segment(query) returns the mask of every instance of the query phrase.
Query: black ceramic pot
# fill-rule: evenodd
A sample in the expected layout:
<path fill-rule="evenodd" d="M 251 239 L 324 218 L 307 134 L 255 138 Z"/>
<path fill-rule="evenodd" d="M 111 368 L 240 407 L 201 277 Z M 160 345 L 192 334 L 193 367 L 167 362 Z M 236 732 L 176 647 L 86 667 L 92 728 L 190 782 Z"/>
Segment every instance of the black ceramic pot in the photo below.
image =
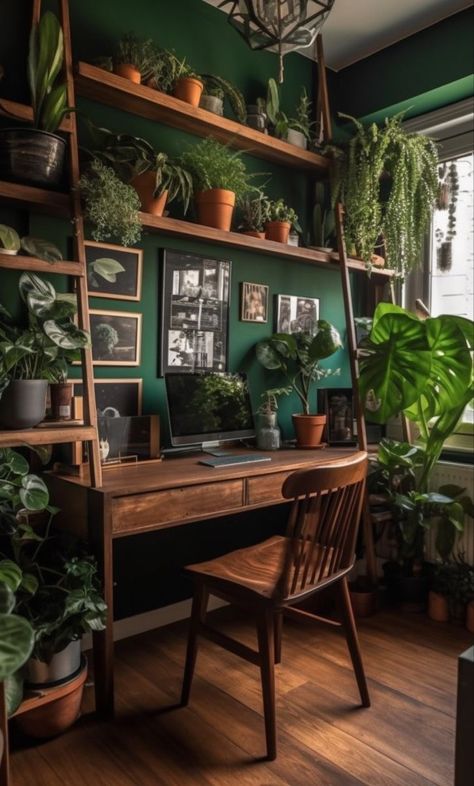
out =
<path fill-rule="evenodd" d="M 64 139 L 54 134 L 36 129 L 19 127 L 0 129 L 0 179 L 37 186 L 55 187 L 60 184 L 63 172 L 66 143 Z"/>
<path fill-rule="evenodd" d="M 26 429 L 37 425 L 44 419 L 46 410 L 46 396 L 48 384 L 46 380 L 13 380 L 4 391 L 0 399 L 0 426 L 5 429 Z"/>

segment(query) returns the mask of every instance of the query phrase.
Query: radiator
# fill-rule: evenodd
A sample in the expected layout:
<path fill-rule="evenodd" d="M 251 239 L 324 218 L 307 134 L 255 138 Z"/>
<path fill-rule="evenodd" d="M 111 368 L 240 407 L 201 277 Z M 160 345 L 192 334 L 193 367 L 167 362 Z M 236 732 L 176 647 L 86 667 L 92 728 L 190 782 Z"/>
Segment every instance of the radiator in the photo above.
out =
<path fill-rule="evenodd" d="M 461 464 L 449 462 L 438 462 L 432 473 L 431 480 L 431 489 L 434 491 L 438 490 L 440 486 L 447 484 L 454 484 L 466 489 L 466 493 L 474 500 L 474 466 L 466 464 Z M 464 557 L 469 564 L 474 564 L 474 521 L 470 518 L 466 516 L 464 532 L 461 537 L 458 536 L 454 550 L 456 552 L 464 552 Z M 435 546 L 435 531 L 428 531 L 426 538 L 426 558 L 431 561 L 437 558 Z"/>

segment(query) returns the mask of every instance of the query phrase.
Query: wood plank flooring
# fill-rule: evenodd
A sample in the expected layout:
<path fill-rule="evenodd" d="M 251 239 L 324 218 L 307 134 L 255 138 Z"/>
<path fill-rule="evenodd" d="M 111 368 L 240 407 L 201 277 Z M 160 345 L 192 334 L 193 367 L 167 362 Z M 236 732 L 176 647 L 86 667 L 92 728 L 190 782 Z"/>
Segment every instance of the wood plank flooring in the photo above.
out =
<path fill-rule="evenodd" d="M 473 637 L 461 628 L 431 622 L 422 615 L 385 611 L 359 623 L 360 639 L 373 703 L 369 710 L 357 706 L 357 691 L 341 631 L 325 626 L 284 622 L 283 663 L 277 667 L 279 754 L 276 762 L 264 762 L 264 735 L 258 669 L 203 640 L 189 708 L 178 708 L 184 658 L 187 624 L 180 623 L 120 642 L 117 646 L 117 716 L 114 722 L 101 721 L 94 717 L 92 687 L 86 690 L 83 715 L 74 728 L 62 737 L 35 745 L 20 740 L 12 756 L 13 786 L 224 786 L 453 786 L 453 766 L 457 655 L 473 643 Z M 212 618 L 224 631 L 251 645 L 256 640 L 252 625 L 228 607 L 212 613 Z"/>

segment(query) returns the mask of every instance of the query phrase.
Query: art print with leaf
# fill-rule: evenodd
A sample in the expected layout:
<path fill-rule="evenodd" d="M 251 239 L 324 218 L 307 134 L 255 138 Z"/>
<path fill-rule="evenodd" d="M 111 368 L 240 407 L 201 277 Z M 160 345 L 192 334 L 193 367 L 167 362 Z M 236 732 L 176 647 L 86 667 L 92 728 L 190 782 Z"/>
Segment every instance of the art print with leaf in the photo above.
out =
<path fill-rule="evenodd" d="M 114 299 L 140 301 L 141 295 L 143 260 L 143 251 L 139 249 L 127 248 L 117 245 L 87 241 L 85 245 L 89 295 Z"/>

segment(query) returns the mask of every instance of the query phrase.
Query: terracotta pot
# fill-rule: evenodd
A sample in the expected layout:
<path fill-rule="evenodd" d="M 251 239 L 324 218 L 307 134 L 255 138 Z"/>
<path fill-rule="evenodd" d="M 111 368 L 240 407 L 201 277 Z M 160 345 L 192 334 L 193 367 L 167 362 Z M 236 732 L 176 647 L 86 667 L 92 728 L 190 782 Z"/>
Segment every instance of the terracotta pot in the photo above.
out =
<path fill-rule="evenodd" d="M 168 195 L 168 190 L 163 191 L 159 196 L 154 196 L 156 181 L 156 172 L 149 170 L 133 178 L 130 183 L 137 192 L 140 199 L 142 211 L 157 216 L 162 216 L 164 211 Z"/>
<path fill-rule="evenodd" d="M 448 600 L 445 596 L 430 590 L 428 597 L 428 615 L 430 619 L 439 622 L 448 622 L 450 617 L 449 612 Z"/>
<path fill-rule="evenodd" d="M 230 230 L 235 202 L 235 193 L 224 189 L 212 189 L 196 193 L 196 204 L 198 223 L 226 231 Z"/>
<path fill-rule="evenodd" d="M 320 444 L 326 423 L 326 415 L 313 415 L 293 414 L 292 418 L 295 431 L 298 448 L 312 448 L 316 447 Z"/>
<path fill-rule="evenodd" d="M 266 235 L 265 236 L 265 232 L 254 231 L 248 230 L 250 231 L 243 231 L 242 234 L 260 239 L 265 239 Z"/>
<path fill-rule="evenodd" d="M 134 83 L 139 84 L 141 83 L 141 73 L 133 64 L 123 63 L 114 66 L 114 73 Z"/>
<path fill-rule="evenodd" d="M 87 661 L 80 673 L 69 682 L 49 690 L 57 692 L 58 698 L 22 714 L 15 718 L 17 726 L 26 734 L 40 739 L 53 737 L 66 731 L 78 718 L 80 711 L 84 685 L 87 674 Z"/>
<path fill-rule="evenodd" d="M 385 259 L 382 255 L 373 254 L 371 257 L 371 264 L 376 267 L 383 267 L 385 264 Z"/>
<path fill-rule="evenodd" d="M 183 77 L 178 79 L 174 88 L 174 96 L 196 108 L 198 107 L 203 89 L 203 83 L 198 79 L 191 77 Z"/>
<path fill-rule="evenodd" d="M 270 221 L 265 224 L 265 233 L 266 239 L 288 244 L 288 238 L 291 227 L 290 222 L 274 221 Z"/>
<path fill-rule="evenodd" d="M 51 417 L 55 420 L 67 420 L 71 419 L 71 407 L 73 388 L 72 383 L 65 382 L 67 383 L 52 383 L 50 386 L 51 408 Z"/>
<path fill-rule="evenodd" d="M 466 611 L 466 622 L 465 622 L 467 630 L 474 634 L 474 600 L 472 600 L 467 604 Z"/>
<path fill-rule="evenodd" d="M 360 576 L 353 582 L 349 582 L 349 588 L 352 607 L 355 617 L 367 617 L 372 615 L 376 612 L 377 606 L 377 598 L 378 594 L 377 589 L 372 586 L 367 576 Z"/>

